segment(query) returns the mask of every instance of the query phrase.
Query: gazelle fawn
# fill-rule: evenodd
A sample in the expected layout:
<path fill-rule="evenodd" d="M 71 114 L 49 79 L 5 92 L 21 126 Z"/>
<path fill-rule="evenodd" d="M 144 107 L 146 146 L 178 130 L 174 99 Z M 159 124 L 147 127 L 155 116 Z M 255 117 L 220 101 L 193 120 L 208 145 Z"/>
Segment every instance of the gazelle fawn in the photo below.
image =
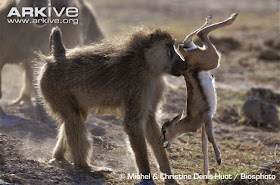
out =
<path fill-rule="evenodd" d="M 214 30 L 232 24 L 235 20 L 238 14 L 234 13 L 229 18 L 224 21 L 209 25 L 210 16 L 207 17 L 204 25 L 200 28 L 188 35 L 183 42 L 184 43 L 179 45 L 178 49 L 183 56 L 188 65 L 188 69 L 183 74 L 186 82 L 187 90 L 187 101 L 185 109 L 182 113 L 175 117 L 172 121 L 168 121 L 163 124 L 159 144 L 162 144 L 167 141 L 166 148 L 170 147 L 174 140 L 179 136 L 185 133 L 191 132 L 195 132 L 202 127 L 202 149 L 204 157 L 204 169 L 205 181 L 208 182 L 208 170 L 209 166 L 208 161 L 207 139 L 213 146 L 217 162 L 220 166 L 221 162 L 221 155 L 218 147 L 215 141 L 213 134 L 212 118 L 216 110 L 217 100 L 216 101 L 215 82 L 214 78 L 211 74 L 210 70 L 219 67 L 220 55 L 219 53 L 209 39 L 208 34 Z M 194 44 L 192 40 L 195 35 L 199 37 L 203 44 L 203 48 Z"/>

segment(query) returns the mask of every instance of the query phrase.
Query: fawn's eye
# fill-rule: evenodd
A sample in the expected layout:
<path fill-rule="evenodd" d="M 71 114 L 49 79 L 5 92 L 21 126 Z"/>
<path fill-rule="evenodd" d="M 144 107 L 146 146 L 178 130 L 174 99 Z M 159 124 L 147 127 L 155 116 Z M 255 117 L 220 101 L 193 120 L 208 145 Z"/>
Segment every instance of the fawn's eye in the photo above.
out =
<path fill-rule="evenodd" d="M 162 134 L 165 135 L 166 131 L 164 130 L 163 129 Z"/>

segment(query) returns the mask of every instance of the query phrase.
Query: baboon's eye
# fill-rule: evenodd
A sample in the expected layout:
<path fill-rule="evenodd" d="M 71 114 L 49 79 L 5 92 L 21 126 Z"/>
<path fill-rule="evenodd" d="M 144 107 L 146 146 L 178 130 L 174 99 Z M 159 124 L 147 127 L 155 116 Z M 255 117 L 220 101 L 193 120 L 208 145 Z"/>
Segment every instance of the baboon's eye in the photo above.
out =
<path fill-rule="evenodd" d="M 167 53 L 170 59 L 172 59 L 174 56 L 173 46 L 172 49 L 168 49 L 168 52 Z"/>

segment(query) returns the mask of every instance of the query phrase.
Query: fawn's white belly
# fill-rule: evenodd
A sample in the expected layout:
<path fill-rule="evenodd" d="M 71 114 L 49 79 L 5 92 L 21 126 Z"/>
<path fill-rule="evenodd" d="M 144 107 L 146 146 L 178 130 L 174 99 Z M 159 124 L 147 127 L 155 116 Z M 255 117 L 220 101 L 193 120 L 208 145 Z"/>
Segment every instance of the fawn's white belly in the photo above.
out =
<path fill-rule="evenodd" d="M 210 71 L 200 71 L 198 75 L 198 77 L 199 79 L 208 103 L 210 108 L 208 112 L 209 115 L 212 116 L 213 116 L 216 110 L 217 101 L 215 89 L 215 80 L 213 76 L 212 78 Z"/>

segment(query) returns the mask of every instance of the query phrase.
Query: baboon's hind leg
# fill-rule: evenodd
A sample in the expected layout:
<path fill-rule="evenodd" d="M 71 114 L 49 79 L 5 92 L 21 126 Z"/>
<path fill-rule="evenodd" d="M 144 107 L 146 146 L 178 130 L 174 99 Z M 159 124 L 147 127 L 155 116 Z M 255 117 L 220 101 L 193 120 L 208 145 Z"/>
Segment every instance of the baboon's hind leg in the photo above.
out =
<path fill-rule="evenodd" d="M 216 158 L 217 163 L 220 165 L 221 163 L 221 156 L 220 151 L 218 147 L 214 138 L 213 127 L 212 119 L 209 115 L 205 115 L 204 117 L 205 121 L 205 128 L 208 138 L 209 141 L 213 146 Z"/>
<path fill-rule="evenodd" d="M 73 156 L 74 162 L 75 167 L 78 168 L 83 169 L 90 170 L 90 166 L 89 161 L 91 145 L 87 137 L 87 130 L 85 124 L 83 123 L 83 119 L 80 113 L 77 113 L 73 112 L 65 121 L 65 130 L 67 143 L 71 152 Z"/>
<path fill-rule="evenodd" d="M 86 127 L 84 123 L 82 114 L 81 113 L 81 109 L 73 96 L 65 96 L 61 99 L 67 100 L 59 103 L 59 107 L 56 107 L 54 111 L 59 112 L 61 120 L 64 124 L 61 128 L 58 141 L 56 146 L 54 150 L 54 158 L 56 155 L 59 159 L 62 157 L 64 150 L 66 146 L 64 140 L 66 140 L 68 147 L 73 157 L 75 167 L 80 169 L 91 170 L 91 167 L 89 162 L 91 145 L 89 140 L 87 136 L 88 135 Z M 64 128 L 64 133 L 62 132 Z"/>
<path fill-rule="evenodd" d="M 67 144 L 65 134 L 65 126 L 66 125 L 62 124 L 59 129 L 58 140 L 54 149 L 53 154 L 53 158 L 60 161 L 66 160 L 65 159 L 64 155 L 67 149 Z"/>

